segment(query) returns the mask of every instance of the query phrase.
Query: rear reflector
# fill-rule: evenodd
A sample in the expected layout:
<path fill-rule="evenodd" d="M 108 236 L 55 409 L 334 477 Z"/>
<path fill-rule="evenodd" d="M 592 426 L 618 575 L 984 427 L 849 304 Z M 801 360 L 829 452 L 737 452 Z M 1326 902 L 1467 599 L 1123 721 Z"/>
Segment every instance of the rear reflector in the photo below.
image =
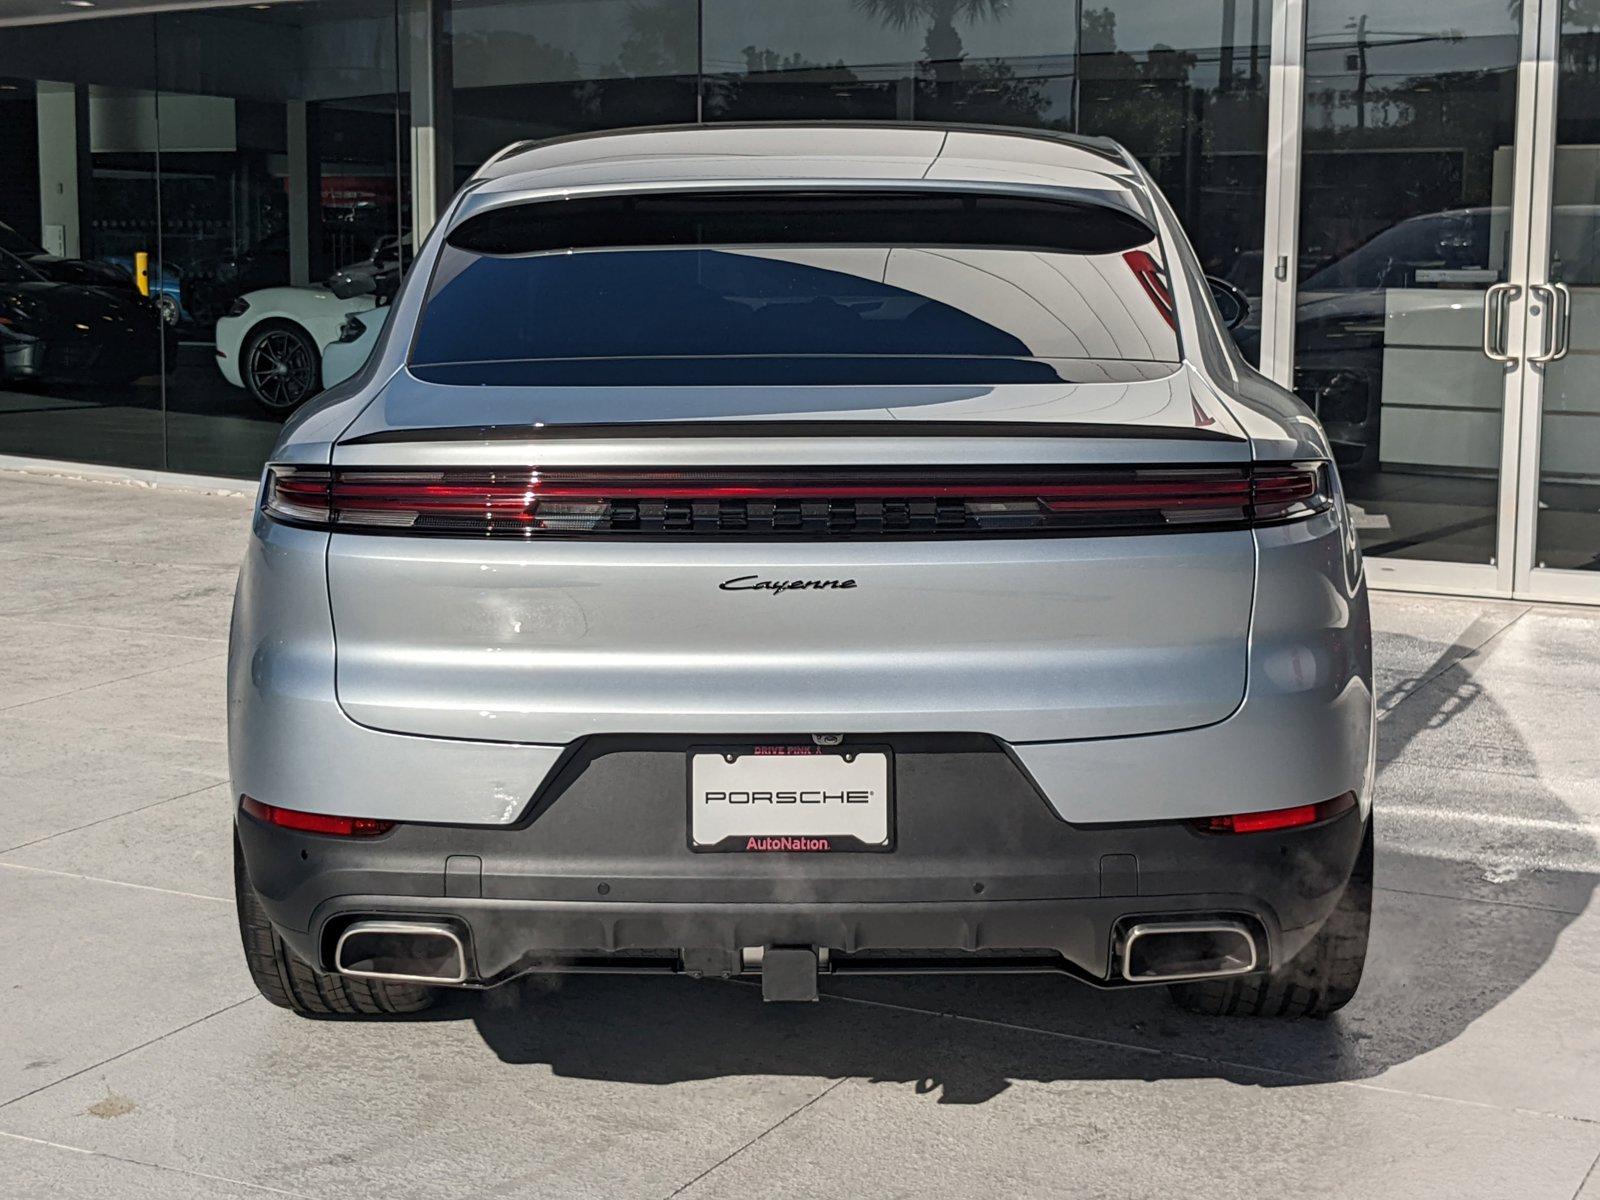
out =
<path fill-rule="evenodd" d="M 767 536 L 800 535 L 839 537 L 1134 532 L 1176 528 L 1249 526 L 1295 519 L 1325 510 L 1331 504 L 1326 464 L 1312 463 L 1248 467 L 1160 468 L 822 468 L 681 470 L 480 468 L 441 470 L 338 469 L 270 466 L 264 500 L 265 513 L 282 521 L 343 531 L 524 538 L 555 535 Z"/>
<path fill-rule="evenodd" d="M 391 821 L 330 815 L 293 810 L 263 803 L 247 795 L 241 797 L 241 807 L 247 814 L 266 823 L 295 831 L 345 837 L 372 837 L 386 833 L 394 828 L 396 823 Z"/>
<path fill-rule="evenodd" d="M 1244 834 L 1297 828 L 1325 821 L 1354 807 L 1356 803 L 1355 792 L 1349 792 L 1321 803 L 1295 806 L 1281 809 L 1214 817 L 1203 820 L 1200 824 L 1207 832 Z"/>

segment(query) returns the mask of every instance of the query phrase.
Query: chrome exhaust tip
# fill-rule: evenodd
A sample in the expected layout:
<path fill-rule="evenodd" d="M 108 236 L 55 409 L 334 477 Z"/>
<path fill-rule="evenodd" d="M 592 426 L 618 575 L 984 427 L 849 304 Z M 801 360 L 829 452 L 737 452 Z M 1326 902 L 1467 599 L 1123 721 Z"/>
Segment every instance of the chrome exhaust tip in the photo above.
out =
<path fill-rule="evenodd" d="M 341 974 L 358 978 L 440 985 L 459 984 L 467 979 L 465 946 L 456 930 L 446 924 L 387 920 L 366 920 L 353 923 L 342 932 L 336 944 L 333 957 L 335 969 Z"/>
<path fill-rule="evenodd" d="M 1238 921 L 1212 920 L 1204 921 L 1155 921 L 1131 925 L 1124 935 L 1121 958 L 1121 975 L 1130 982 L 1173 982 L 1227 977 L 1251 973 L 1258 968 L 1257 940 L 1249 927 Z"/>

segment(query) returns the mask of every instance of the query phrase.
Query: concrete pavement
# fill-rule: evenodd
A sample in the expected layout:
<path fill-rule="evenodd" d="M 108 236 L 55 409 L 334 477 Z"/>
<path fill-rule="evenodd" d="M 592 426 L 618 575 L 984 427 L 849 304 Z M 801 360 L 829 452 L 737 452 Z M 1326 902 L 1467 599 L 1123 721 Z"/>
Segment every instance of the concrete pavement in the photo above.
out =
<path fill-rule="evenodd" d="M 1382 594 L 1375 601 L 1380 702 L 1379 887 L 1369 974 L 1355 1003 L 1330 1023 L 1238 1023 L 1177 1013 L 1157 991 L 1106 995 L 1048 977 L 830 981 L 818 1006 L 763 1006 L 749 985 L 586 976 L 455 998 L 422 1019 L 356 1023 L 300 1020 L 257 998 L 241 963 L 231 899 L 223 703 L 226 620 L 250 499 L 0 472 L 0 1195 L 7 1197 L 1125 1196 L 1600 1197 L 1600 611 Z"/>

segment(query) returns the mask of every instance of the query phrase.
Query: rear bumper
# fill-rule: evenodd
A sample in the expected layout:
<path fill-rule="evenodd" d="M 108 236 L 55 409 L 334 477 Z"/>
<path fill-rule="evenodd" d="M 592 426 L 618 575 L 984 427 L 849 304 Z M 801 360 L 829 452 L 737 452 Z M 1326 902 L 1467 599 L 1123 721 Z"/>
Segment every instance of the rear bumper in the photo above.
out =
<path fill-rule="evenodd" d="M 840 689 L 829 712 L 776 716 L 750 711 L 735 692 L 716 693 L 721 711 L 622 717 L 590 724 L 591 732 L 703 733 L 703 739 L 768 740 L 775 733 L 839 732 L 866 740 L 887 730 L 967 730 L 1012 738 L 1011 751 L 1061 818 L 1081 825 L 1178 819 L 1314 803 L 1354 790 L 1367 804 L 1373 763 L 1374 717 L 1365 585 L 1346 578 L 1338 531 L 1320 520 L 1257 530 L 1260 549 L 1250 641 L 1247 694 L 1234 714 L 1207 726 L 1151 734 L 1044 741 L 1015 740 L 989 706 L 1011 704 L 1009 693 L 977 670 L 966 682 L 973 708 L 934 725 L 928 712 L 892 714 L 868 711 L 849 688 Z M 258 516 L 236 593 L 229 666 L 229 744 L 234 793 L 295 809 L 415 822 L 513 826 L 526 815 L 530 798 L 569 752 L 566 745 L 402 735 L 358 724 L 341 708 L 335 679 L 337 658 L 324 567 L 330 535 L 271 522 Z"/>
<path fill-rule="evenodd" d="M 237 829 L 251 879 L 276 927 L 301 955 L 327 968 L 338 932 L 358 918 L 404 916 L 452 922 L 466 935 L 469 983 L 490 985 L 531 969 L 739 971 L 743 948 L 784 945 L 826 948 L 834 970 L 1057 969 L 1097 982 L 1113 983 L 1112 949 L 1120 926 L 1141 915 L 1223 915 L 1242 918 L 1258 931 L 1266 966 L 1291 958 L 1331 912 L 1358 853 L 1364 822 L 1360 809 L 1302 830 L 1237 836 L 1211 835 L 1182 822 L 1087 826 L 1063 822 L 1004 748 L 986 736 L 928 735 L 895 741 L 897 848 L 890 854 L 692 854 L 684 843 L 683 748 L 675 739 L 592 739 L 569 757 L 524 817 L 511 827 L 402 825 L 380 838 L 348 840 L 288 832 L 240 814 Z"/>

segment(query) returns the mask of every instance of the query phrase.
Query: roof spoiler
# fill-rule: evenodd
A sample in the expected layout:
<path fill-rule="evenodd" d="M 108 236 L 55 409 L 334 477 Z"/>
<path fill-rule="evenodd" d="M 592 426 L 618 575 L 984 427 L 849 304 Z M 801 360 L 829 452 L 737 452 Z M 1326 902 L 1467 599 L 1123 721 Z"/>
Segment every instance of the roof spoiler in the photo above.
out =
<path fill-rule="evenodd" d="M 817 128 L 920 129 L 1025 137 L 1037 140 L 1048 140 L 1096 152 L 1131 169 L 1138 170 L 1135 160 L 1119 142 L 1105 136 L 1068 133 L 1063 131 L 973 122 L 877 121 L 813 120 L 688 122 L 623 127 L 566 134 L 540 139 L 523 139 L 507 144 L 484 161 L 468 180 L 468 184 L 486 179 L 491 167 L 515 155 L 529 150 L 577 141 L 646 133 L 680 131 L 688 129 Z"/>

